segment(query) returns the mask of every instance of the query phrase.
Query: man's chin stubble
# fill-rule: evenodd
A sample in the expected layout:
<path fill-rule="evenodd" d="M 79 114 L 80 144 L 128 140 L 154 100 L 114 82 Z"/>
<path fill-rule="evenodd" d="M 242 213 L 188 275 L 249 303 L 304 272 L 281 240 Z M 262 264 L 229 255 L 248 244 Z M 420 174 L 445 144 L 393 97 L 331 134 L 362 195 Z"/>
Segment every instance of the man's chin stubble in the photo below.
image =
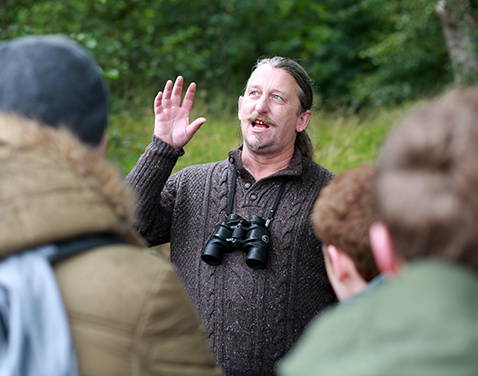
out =
<path fill-rule="evenodd" d="M 254 151 L 256 151 L 260 149 L 261 148 L 260 139 L 261 138 L 259 134 L 258 136 L 255 136 L 255 138 L 254 143 L 251 143 L 245 140 L 245 142 L 249 150 Z"/>

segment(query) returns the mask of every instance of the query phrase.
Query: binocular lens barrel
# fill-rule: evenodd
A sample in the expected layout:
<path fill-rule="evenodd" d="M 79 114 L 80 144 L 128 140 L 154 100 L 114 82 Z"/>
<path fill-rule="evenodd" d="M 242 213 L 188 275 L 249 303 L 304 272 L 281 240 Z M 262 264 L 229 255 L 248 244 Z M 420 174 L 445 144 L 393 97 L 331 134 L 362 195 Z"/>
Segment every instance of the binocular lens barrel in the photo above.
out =
<path fill-rule="evenodd" d="M 203 252 L 201 256 L 201 259 L 208 264 L 214 266 L 220 265 L 222 261 L 223 253 L 222 249 L 222 245 L 218 244 L 212 239 L 207 245 Z"/>
<path fill-rule="evenodd" d="M 221 264 L 223 255 L 223 253 L 231 252 L 227 239 L 231 237 L 233 230 L 227 223 L 217 224 L 201 256 L 202 260 L 210 265 L 215 266 Z"/>
<path fill-rule="evenodd" d="M 242 249 L 247 253 L 246 264 L 253 269 L 263 269 L 265 268 L 268 255 L 268 250 L 270 238 L 270 231 L 264 226 L 265 222 L 261 217 L 252 216 L 250 220 L 251 224 Z"/>
<path fill-rule="evenodd" d="M 262 252 L 257 250 L 254 250 L 250 251 L 245 261 L 248 266 L 253 269 L 264 269 L 266 265 L 265 266 L 265 261 L 264 256 Z"/>

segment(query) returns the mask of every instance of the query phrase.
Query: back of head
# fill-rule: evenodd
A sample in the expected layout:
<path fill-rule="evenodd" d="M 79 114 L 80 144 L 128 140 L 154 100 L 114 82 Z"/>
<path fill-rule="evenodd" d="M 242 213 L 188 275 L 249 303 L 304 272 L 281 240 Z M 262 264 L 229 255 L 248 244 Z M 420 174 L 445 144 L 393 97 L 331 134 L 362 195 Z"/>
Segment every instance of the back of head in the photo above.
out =
<path fill-rule="evenodd" d="M 478 270 L 478 91 L 473 89 L 458 89 L 428 104 L 411 111 L 391 134 L 384 146 L 379 161 L 376 183 L 375 207 L 378 216 L 389 229 L 396 251 L 408 260 L 426 257 L 436 257 L 465 264 Z"/>
<path fill-rule="evenodd" d="M 347 171 L 336 177 L 321 191 L 313 209 L 312 216 L 313 227 L 316 235 L 325 244 L 335 246 L 350 256 L 363 279 L 368 282 L 379 274 L 371 249 L 368 234 L 368 229 L 374 220 L 371 201 L 372 188 L 375 174 L 375 167 L 368 165 L 362 165 L 355 169 Z"/>
<path fill-rule="evenodd" d="M 16 113 L 41 122 L 53 127 L 66 126 L 84 142 L 93 147 L 99 144 L 107 125 L 108 107 L 107 91 L 99 68 L 87 51 L 73 41 L 61 36 L 27 36 L 0 44 L 0 111 L 8 113 Z"/>
<path fill-rule="evenodd" d="M 304 68 L 297 62 L 291 59 L 279 56 L 260 58 L 253 68 L 253 71 L 262 65 L 267 64 L 274 68 L 282 69 L 291 75 L 299 86 L 299 90 L 297 94 L 300 102 L 300 106 L 297 112 L 297 116 L 311 109 L 313 104 L 313 82 L 312 80 Z M 313 146 L 310 138 L 305 130 L 297 134 L 295 145 L 299 148 L 303 156 L 309 159 L 313 160 Z"/>

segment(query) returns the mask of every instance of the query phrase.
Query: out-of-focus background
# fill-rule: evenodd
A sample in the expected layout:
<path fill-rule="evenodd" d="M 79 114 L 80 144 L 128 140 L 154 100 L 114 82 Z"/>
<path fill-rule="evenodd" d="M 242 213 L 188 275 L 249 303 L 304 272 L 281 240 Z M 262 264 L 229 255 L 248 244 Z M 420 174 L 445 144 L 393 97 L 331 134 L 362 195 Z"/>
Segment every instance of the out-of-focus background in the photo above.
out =
<path fill-rule="evenodd" d="M 366 161 L 374 161 L 387 132 L 406 109 L 421 101 L 457 85 L 474 84 L 478 81 L 478 6 L 476 0 L 156 0 L 0 0 L 0 41 L 31 34 L 62 34 L 74 39 L 87 48 L 100 64 L 110 89 L 111 109 L 108 156 L 119 163 L 125 174 L 130 170 L 146 145 L 150 142 L 153 129 L 152 103 L 157 92 L 163 89 L 166 80 L 183 74 L 186 85 L 194 81 L 199 86 L 192 116 L 205 116 L 208 120 L 186 148 L 186 155 L 181 157 L 176 169 L 188 165 L 224 159 L 228 150 L 238 145 L 237 100 L 256 60 L 261 56 L 279 55 L 298 60 L 315 80 L 315 109 L 309 131 L 316 146 L 316 161 L 337 173 Z"/>

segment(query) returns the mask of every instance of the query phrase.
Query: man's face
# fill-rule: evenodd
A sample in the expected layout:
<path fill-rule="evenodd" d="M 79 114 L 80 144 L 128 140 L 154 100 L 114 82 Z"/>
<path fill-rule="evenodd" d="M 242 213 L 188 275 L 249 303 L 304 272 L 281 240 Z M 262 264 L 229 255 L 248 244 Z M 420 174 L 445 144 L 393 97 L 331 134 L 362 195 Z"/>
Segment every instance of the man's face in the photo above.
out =
<path fill-rule="evenodd" d="M 299 87 L 294 78 L 284 70 L 279 68 L 274 68 L 266 64 L 257 68 L 252 74 L 249 80 L 243 97 L 239 98 L 239 117 L 245 145 L 252 152 L 264 154 L 278 154 L 294 149 L 296 133 L 304 130 L 310 119 L 310 111 L 297 116 L 300 103 L 298 96 Z"/>

